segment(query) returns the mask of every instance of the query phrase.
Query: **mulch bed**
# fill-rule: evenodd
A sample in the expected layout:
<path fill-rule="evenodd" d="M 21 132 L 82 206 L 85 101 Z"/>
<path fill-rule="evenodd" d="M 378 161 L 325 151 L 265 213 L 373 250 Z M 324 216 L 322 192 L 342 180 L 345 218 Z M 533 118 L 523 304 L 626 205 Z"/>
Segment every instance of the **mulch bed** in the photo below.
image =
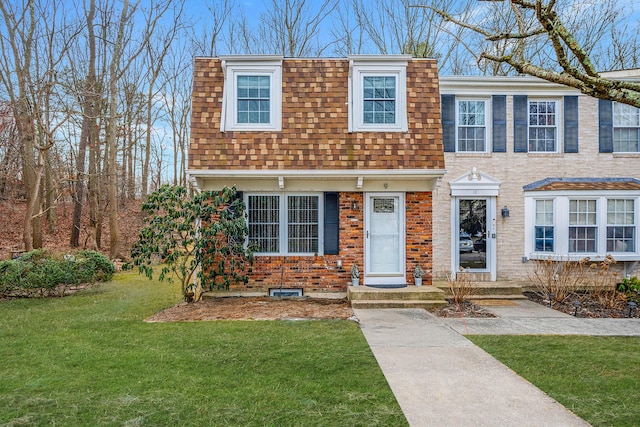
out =
<path fill-rule="evenodd" d="M 569 314 L 584 318 L 640 318 L 640 309 L 633 310 L 629 316 L 629 309 L 627 305 L 627 301 L 623 294 L 618 294 L 612 306 L 608 306 L 603 304 L 588 293 L 571 293 L 563 302 L 553 301 L 552 306 L 553 309 Z M 549 299 L 544 297 L 540 294 L 533 292 L 524 292 L 525 296 L 532 301 L 544 305 L 549 306 Z M 573 301 L 579 301 L 580 305 L 576 314 L 576 308 Z"/>
<path fill-rule="evenodd" d="M 146 319 L 147 322 L 197 321 L 210 320 L 263 320 L 306 319 L 347 319 L 355 315 L 346 299 L 298 298 L 252 297 L 225 297 L 219 298 L 205 299 L 198 302 L 190 303 L 183 302 L 168 308 Z"/>
<path fill-rule="evenodd" d="M 448 299 L 448 305 L 441 308 L 430 310 L 431 313 L 439 317 L 450 318 L 456 317 L 475 318 L 492 318 L 496 317 L 495 315 L 484 308 L 469 301 L 465 301 L 461 303 L 456 303 L 454 300 Z"/>

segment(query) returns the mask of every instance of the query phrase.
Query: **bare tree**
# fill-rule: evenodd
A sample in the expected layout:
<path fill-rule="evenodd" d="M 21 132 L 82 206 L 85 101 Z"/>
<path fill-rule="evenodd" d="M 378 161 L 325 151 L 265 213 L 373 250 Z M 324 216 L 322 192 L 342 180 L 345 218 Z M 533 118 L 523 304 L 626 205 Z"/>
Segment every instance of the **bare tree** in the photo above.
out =
<path fill-rule="evenodd" d="M 310 0 L 271 0 L 270 7 L 260 17 L 260 37 L 263 43 L 264 52 L 284 55 L 290 57 L 321 56 L 328 46 L 319 36 L 322 25 L 337 6 L 337 0 L 323 0 L 315 6 Z"/>
<path fill-rule="evenodd" d="M 474 15 L 477 19 L 461 19 L 451 12 L 428 5 L 413 5 L 417 8 L 427 8 L 439 14 L 444 20 L 466 29 L 485 38 L 489 45 L 477 55 L 479 60 L 508 64 L 518 73 L 531 75 L 546 80 L 575 88 L 588 95 L 640 107 L 640 84 L 630 81 L 614 80 L 602 77 L 592 57 L 597 52 L 596 48 L 601 41 L 607 28 L 614 28 L 621 16 L 615 6 L 615 1 L 598 2 L 598 8 L 580 9 L 580 3 L 576 1 L 561 2 L 554 0 L 506 0 L 513 14 L 523 23 L 534 22 L 533 26 L 519 25 L 517 29 L 505 28 L 498 30 L 487 25 L 488 20 L 486 14 L 478 13 Z M 537 56 L 529 56 L 523 50 L 523 44 L 544 44 Z M 585 13 L 583 18 L 577 19 L 570 14 Z M 544 54 L 553 58 L 553 62 L 544 62 Z M 602 13 L 598 17 L 593 14 Z"/>
<path fill-rule="evenodd" d="M 14 117 L 22 156 L 22 174 L 26 191 L 27 205 L 23 230 L 23 243 L 26 250 L 42 247 L 42 236 L 40 206 L 41 201 L 43 176 L 47 167 L 48 150 L 53 147 L 57 130 L 68 117 L 64 109 L 55 99 L 58 85 L 58 74 L 66 51 L 75 34 L 71 26 L 67 26 L 65 11 L 60 3 L 42 4 L 32 0 L 11 3 L 0 2 L 0 18 L 2 22 L 0 41 L 0 83 L 9 100 Z"/>

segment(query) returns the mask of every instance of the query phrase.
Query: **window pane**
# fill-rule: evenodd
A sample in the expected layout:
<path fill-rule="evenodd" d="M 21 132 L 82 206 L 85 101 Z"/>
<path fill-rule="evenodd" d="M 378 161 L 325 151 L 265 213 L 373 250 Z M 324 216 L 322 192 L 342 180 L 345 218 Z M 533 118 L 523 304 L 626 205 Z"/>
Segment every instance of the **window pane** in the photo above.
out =
<path fill-rule="evenodd" d="M 279 253 L 280 218 L 279 195 L 257 195 L 255 196 L 249 196 L 247 209 L 249 233 L 249 242 L 257 247 L 257 252 L 268 253 Z"/>
<path fill-rule="evenodd" d="M 363 78 L 363 122 L 366 124 L 395 124 L 396 96 L 396 78 L 391 76 L 367 76 Z"/>
<path fill-rule="evenodd" d="M 237 97 L 237 116 L 236 118 L 238 123 L 270 123 L 270 76 L 237 76 L 237 87 L 236 91 Z"/>
<path fill-rule="evenodd" d="M 569 252 L 579 253 L 584 252 L 597 252 L 597 243 L 596 239 L 597 233 L 597 205 L 595 200 L 570 200 L 569 213 L 569 220 L 570 224 L 569 231 Z"/>
<path fill-rule="evenodd" d="M 288 252 L 293 253 L 314 253 L 318 252 L 319 231 L 319 196 L 288 196 Z"/>
<path fill-rule="evenodd" d="M 480 100 L 478 101 L 458 101 L 458 151 L 475 151 L 482 152 L 486 150 L 485 105 L 485 101 Z"/>
<path fill-rule="evenodd" d="M 556 101 L 529 101 L 529 151 L 536 152 L 552 152 L 556 151 L 556 141 L 557 137 L 556 122 Z"/>
<path fill-rule="evenodd" d="M 634 200 L 630 199 L 608 199 L 607 204 L 607 251 L 612 252 L 635 252 L 635 213 Z"/>
<path fill-rule="evenodd" d="M 542 252 L 554 252 L 554 217 L 553 208 L 554 210 L 553 200 L 535 200 L 535 251 Z"/>
<path fill-rule="evenodd" d="M 629 105 L 613 102 L 613 123 L 614 127 L 613 144 L 613 148 L 614 152 L 636 152 L 640 151 L 640 109 Z"/>

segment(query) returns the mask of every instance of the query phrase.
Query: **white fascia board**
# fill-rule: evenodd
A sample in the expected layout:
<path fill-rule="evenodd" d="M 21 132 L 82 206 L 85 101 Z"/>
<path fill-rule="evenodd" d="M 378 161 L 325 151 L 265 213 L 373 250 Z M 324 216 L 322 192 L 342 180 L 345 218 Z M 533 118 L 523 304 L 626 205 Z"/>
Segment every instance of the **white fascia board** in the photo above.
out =
<path fill-rule="evenodd" d="M 387 65 L 391 65 L 398 64 L 405 65 L 412 60 L 412 55 L 349 55 L 347 59 L 355 65 L 362 64 L 369 64 L 374 63 Z"/>
<path fill-rule="evenodd" d="M 579 90 L 534 77 L 523 77 L 519 76 L 515 77 L 503 76 L 443 76 L 439 77 L 440 94 L 465 95 L 470 95 L 517 94 L 549 96 L 582 95 Z"/>
<path fill-rule="evenodd" d="M 261 178 L 278 177 L 300 179 L 329 179 L 358 177 L 371 178 L 402 179 L 417 179 L 427 177 L 432 178 L 443 177 L 447 170 L 442 169 L 388 169 L 378 170 L 374 169 L 364 170 L 360 169 L 346 170 L 227 170 L 219 170 L 210 169 L 206 170 L 188 170 L 187 174 L 194 177 L 201 178 L 233 177 L 250 178 Z"/>
<path fill-rule="evenodd" d="M 244 63 L 257 63 L 255 62 L 264 63 L 272 62 L 280 64 L 283 61 L 284 57 L 280 55 L 224 55 L 217 57 L 221 60 L 231 64 Z"/>

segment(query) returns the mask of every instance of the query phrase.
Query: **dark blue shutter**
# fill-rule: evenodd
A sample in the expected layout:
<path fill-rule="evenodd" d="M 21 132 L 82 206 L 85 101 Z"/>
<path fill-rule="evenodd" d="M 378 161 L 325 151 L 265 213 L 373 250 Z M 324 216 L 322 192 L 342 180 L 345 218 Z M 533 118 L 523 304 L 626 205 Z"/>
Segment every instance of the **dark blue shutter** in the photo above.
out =
<path fill-rule="evenodd" d="M 525 95 L 514 95 L 513 99 L 514 107 L 514 152 L 528 152 L 528 97 Z"/>
<path fill-rule="evenodd" d="M 602 153 L 613 153 L 613 105 L 612 101 L 599 99 L 599 151 Z"/>
<path fill-rule="evenodd" d="M 578 142 L 578 96 L 564 96 L 564 153 L 578 153 L 579 149 Z"/>
<path fill-rule="evenodd" d="M 335 192 L 324 193 L 324 254 L 329 255 L 335 255 L 339 254 L 339 195 Z"/>
<path fill-rule="evenodd" d="M 492 128 L 493 152 L 506 152 L 506 95 L 494 95 L 492 98 L 492 117 L 493 123 Z"/>
<path fill-rule="evenodd" d="M 456 144 L 455 139 L 455 95 L 441 95 L 441 108 L 442 114 L 441 114 L 443 134 L 443 146 L 444 152 L 455 152 L 455 148 Z"/>

